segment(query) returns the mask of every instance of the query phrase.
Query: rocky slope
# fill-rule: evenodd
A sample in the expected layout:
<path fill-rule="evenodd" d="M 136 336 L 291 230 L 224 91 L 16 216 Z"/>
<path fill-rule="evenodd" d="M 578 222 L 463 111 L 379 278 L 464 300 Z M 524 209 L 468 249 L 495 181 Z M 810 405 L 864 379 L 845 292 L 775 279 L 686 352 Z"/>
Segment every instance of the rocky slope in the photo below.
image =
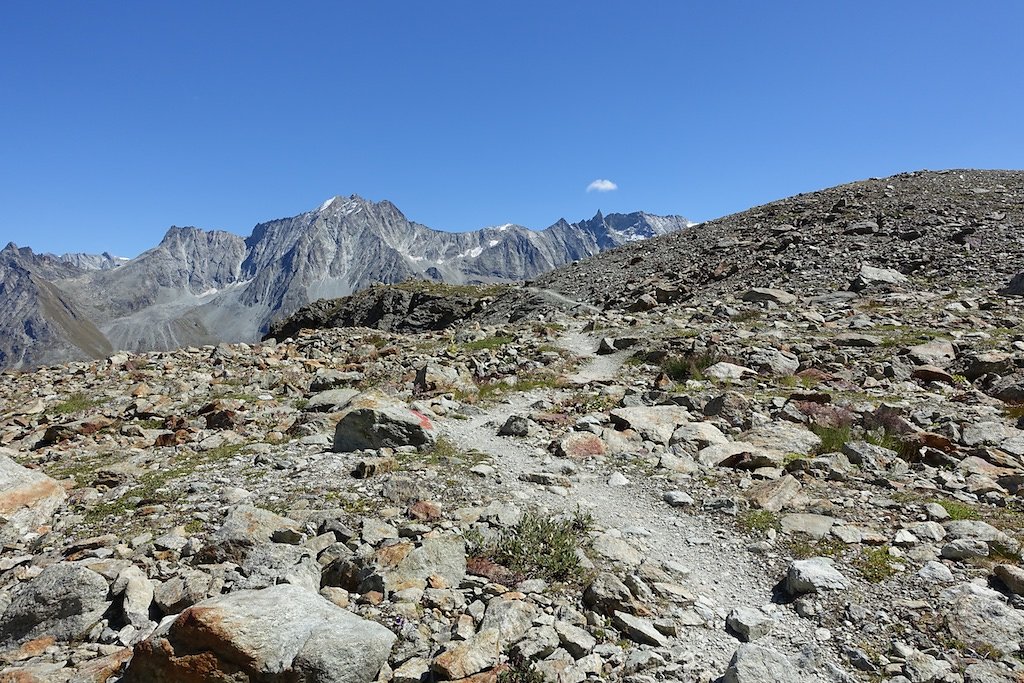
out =
<path fill-rule="evenodd" d="M 266 332 L 271 321 L 319 298 L 346 295 L 374 284 L 423 279 L 453 283 L 517 281 L 534 277 L 557 266 L 626 243 L 685 228 L 689 223 L 681 217 L 660 217 L 642 213 L 603 215 L 573 225 L 563 220 L 540 232 L 511 224 L 467 233 L 440 232 L 409 221 L 391 202 L 372 202 L 354 196 L 332 198 L 314 211 L 257 225 L 249 237 L 192 228 L 172 228 L 158 246 L 127 262 L 74 255 L 59 259 L 27 256 L 12 245 L 20 259 L 0 258 L 0 276 L 19 303 L 0 324 L 0 349 L 4 350 L 3 367 L 24 367 L 61 360 L 102 357 L 97 349 L 153 350 L 224 341 L 253 341 Z M 88 336 L 77 328 L 89 326 Z M 45 301 L 61 301 L 57 308 Z"/>
<path fill-rule="evenodd" d="M 84 353 L 93 357 L 103 356 L 113 351 L 110 343 L 89 319 L 83 307 L 52 282 L 81 274 L 79 268 L 47 255 L 35 255 L 28 249 L 19 249 L 11 244 L 0 252 L 0 367 L 30 367 L 47 361 L 70 360 Z"/>
<path fill-rule="evenodd" d="M 625 271 L 632 298 L 603 310 L 534 283 L 529 297 L 543 303 L 512 323 L 463 322 L 444 330 L 404 333 L 358 328 L 294 331 L 276 341 L 132 354 L 0 376 L 0 516 L 0 641 L 6 681 L 308 680 L 411 683 L 426 680 L 632 681 L 1017 683 L 1024 675 L 1024 572 L 1022 568 L 1024 456 L 1024 274 L 963 256 L 982 278 L 936 278 L 878 259 L 864 268 L 860 262 L 815 266 L 825 281 L 800 290 L 763 277 L 754 257 L 717 292 L 667 297 L 672 272 L 656 271 L 648 283 Z M 1014 253 L 1013 232 L 989 231 L 991 253 Z M 353 299 L 344 314 L 328 308 L 322 317 L 366 315 Z M 670 260 L 680 272 L 690 267 L 678 252 Z"/>
<path fill-rule="evenodd" d="M 923 171 L 858 182 L 792 197 L 702 224 L 701 228 L 633 245 L 552 272 L 536 279 L 535 286 L 557 291 L 572 298 L 611 309 L 642 306 L 638 299 L 644 296 L 681 298 L 694 297 L 703 302 L 734 293 L 753 283 L 786 288 L 802 296 L 822 295 L 850 289 L 862 265 L 896 270 L 924 288 L 937 289 L 968 286 L 976 290 L 997 289 L 1019 271 L 1024 255 L 1024 171 L 951 170 L 939 172 Z"/>

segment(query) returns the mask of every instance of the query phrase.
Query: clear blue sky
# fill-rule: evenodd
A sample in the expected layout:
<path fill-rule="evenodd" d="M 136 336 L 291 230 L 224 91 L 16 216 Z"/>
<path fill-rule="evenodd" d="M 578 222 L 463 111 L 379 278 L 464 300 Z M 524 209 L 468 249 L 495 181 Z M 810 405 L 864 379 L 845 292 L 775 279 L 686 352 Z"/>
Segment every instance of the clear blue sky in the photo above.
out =
<path fill-rule="evenodd" d="M 562 216 L 574 221 L 596 212 L 644 210 L 705 220 L 781 197 L 862 178 L 924 168 L 1021 168 L 1024 164 L 1024 2 L 829 1 L 431 2 L 72 2 L 5 2 L 0 15 L 0 244 L 11 240 L 41 251 L 110 251 L 130 256 L 156 244 L 171 223 L 248 234 L 256 222 L 300 213 L 339 193 L 391 200 L 412 219 L 439 229 L 466 230 L 510 221 L 541 229 Z M 616 184 L 617 191 L 586 191 L 598 178 Z"/>

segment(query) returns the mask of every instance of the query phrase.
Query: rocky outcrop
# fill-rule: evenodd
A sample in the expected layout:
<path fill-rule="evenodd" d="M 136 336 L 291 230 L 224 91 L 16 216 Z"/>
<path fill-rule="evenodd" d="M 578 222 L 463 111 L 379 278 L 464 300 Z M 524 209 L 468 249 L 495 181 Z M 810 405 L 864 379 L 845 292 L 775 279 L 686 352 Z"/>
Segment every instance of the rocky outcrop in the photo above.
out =
<path fill-rule="evenodd" d="M 502 288 L 494 286 L 469 287 L 451 286 L 423 281 L 416 281 L 394 286 L 373 286 L 347 297 L 319 300 L 300 309 L 293 314 L 272 323 L 265 337 L 279 339 L 296 336 L 302 329 L 319 329 L 335 327 L 362 327 L 394 332 L 420 332 L 445 329 L 471 318 L 481 312 Z"/>
<path fill-rule="evenodd" d="M 667 298 L 667 291 L 688 299 L 698 294 L 703 300 L 738 294 L 753 286 L 785 290 L 803 297 L 830 296 L 851 288 L 860 292 L 914 290 L 919 277 L 928 277 L 930 287 L 956 287 L 968 276 L 996 290 L 1020 271 L 1024 248 L 1014 236 L 1024 222 L 1024 212 L 1019 199 L 1024 189 L 1024 171 L 951 170 L 938 172 L 923 171 L 858 182 L 788 198 L 700 224 L 698 228 L 638 243 L 556 270 L 535 280 L 534 286 L 554 290 L 574 300 L 616 310 L 626 310 L 645 296 Z M 996 256 L 985 246 L 993 244 L 1006 246 Z M 1012 293 L 1014 284 L 1003 292 Z"/>

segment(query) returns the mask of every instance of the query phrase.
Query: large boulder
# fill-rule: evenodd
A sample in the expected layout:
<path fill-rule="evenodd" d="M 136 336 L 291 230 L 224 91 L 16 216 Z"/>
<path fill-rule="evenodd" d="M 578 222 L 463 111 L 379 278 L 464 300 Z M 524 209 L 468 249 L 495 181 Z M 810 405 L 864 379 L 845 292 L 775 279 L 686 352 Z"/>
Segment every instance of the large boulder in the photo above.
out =
<path fill-rule="evenodd" d="M 0 646 L 7 647 L 45 636 L 50 636 L 60 641 L 70 641 L 84 638 L 110 607 L 108 599 L 109 588 L 106 580 L 98 574 L 78 564 L 60 563 L 46 568 L 37 577 L 15 589 L 11 603 L 0 619 Z"/>
<path fill-rule="evenodd" d="M 431 445 L 436 437 L 436 429 L 428 417 L 407 407 L 404 403 L 391 398 L 378 391 L 370 390 L 351 399 L 336 426 L 333 448 L 334 452 L 347 452 L 388 447 L 414 446 L 418 447 Z"/>
<path fill-rule="evenodd" d="M 998 592 L 982 586 L 966 583 L 945 591 L 940 597 L 949 604 L 945 611 L 948 629 L 954 638 L 972 647 L 979 647 L 1005 654 L 1011 654 L 1021 651 L 1024 639 L 1024 613 L 1007 605 L 1004 597 Z"/>
<path fill-rule="evenodd" d="M 54 480 L 41 472 L 23 467 L 13 460 L 14 451 L 0 447 L 0 521 L 0 540 L 12 540 L 47 524 L 66 497 L 64 489 Z"/>
<path fill-rule="evenodd" d="M 864 264 L 851 284 L 850 289 L 854 291 L 860 291 L 875 285 L 896 286 L 902 285 L 908 283 L 908 277 L 896 270 L 874 267 Z"/>
<path fill-rule="evenodd" d="M 378 557 L 378 566 L 386 587 L 390 590 L 402 585 L 417 581 L 424 581 L 432 576 L 441 577 L 447 585 L 456 586 L 465 578 L 467 564 L 464 540 L 460 536 L 449 535 L 424 538 L 419 546 L 413 547 L 406 553 L 399 553 L 400 559 L 391 563 L 382 556 Z M 387 557 L 396 558 L 395 553 L 390 553 Z"/>
<path fill-rule="evenodd" d="M 123 683 L 163 683 L 221 681 L 249 681 L 255 683 L 282 683 L 286 681 L 306 681 L 320 683 L 366 683 L 373 682 L 397 638 L 389 629 L 336 606 L 313 592 L 293 585 L 279 585 L 256 591 L 241 591 L 205 600 L 187 609 L 172 620 L 168 620 L 149 638 L 138 644 L 123 679 Z"/>
<path fill-rule="evenodd" d="M 778 457 L 780 464 L 789 454 L 806 455 L 816 450 L 822 443 L 821 438 L 816 434 L 803 426 L 784 421 L 777 421 L 761 425 L 740 435 L 738 439 L 747 444 L 764 450 Z"/>
<path fill-rule="evenodd" d="M 738 647 L 730 662 L 723 678 L 723 683 L 798 683 L 805 679 L 785 654 L 771 648 L 745 642 Z"/>
<path fill-rule="evenodd" d="M 691 421 L 691 415 L 684 407 L 673 405 L 659 405 L 657 406 L 633 406 L 613 409 L 610 413 L 611 422 L 619 429 L 631 429 L 637 432 L 645 439 L 662 444 L 668 444 L 675 430 L 681 425 Z"/>

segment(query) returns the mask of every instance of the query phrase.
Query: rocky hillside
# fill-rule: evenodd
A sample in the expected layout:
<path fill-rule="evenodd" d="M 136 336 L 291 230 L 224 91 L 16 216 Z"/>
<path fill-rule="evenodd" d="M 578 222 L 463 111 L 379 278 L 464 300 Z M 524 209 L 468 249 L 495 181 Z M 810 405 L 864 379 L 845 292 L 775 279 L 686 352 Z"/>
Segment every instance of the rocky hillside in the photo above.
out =
<path fill-rule="evenodd" d="M 18 254 L 17 258 L 0 257 L 0 277 L 18 303 L 0 323 L 0 367 L 26 367 L 63 360 L 102 357 L 97 349 L 160 350 L 221 341 L 254 341 L 267 332 L 270 322 L 320 298 L 346 295 L 376 284 L 418 279 L 458 284 L 520 281 L 609 248 L 688 227 L 684 217 L 659 217 L 643 213 L 602 215 L 574 224 L 562 220 L 540 232 L 511 224 L 467 233 L 440 232 L 410 221 L 390 202 L 372 202 L 354 196 L 332 198 L 313 211 L 257 225 L 249 238 L 194 228 L 172 228 L 158 246 L 129 261 L 83 255 L 40 257 L 11 245 L 4 253 Z"/>
<path fill-rule="evenodd" d="M 611 309 L 639 308 L 661 298 L 708 300 L 737 293 L 753 283 L 786 288 L 803 297 L 857 289 L 860 266 L 894 269 L 920 287 L 934 290 L 967 286 L 981 290 L 998 288 L 1020 269 L 1024 257 L 1024 171 L 951 170 L 939 172 L 924 171 L 862 181 L 789 198 L 699 225 L 697 229 L 630 246 L 537 277 L 534 286 L 554 290 L 572 298 Z"/>
<path fill-rule="evenodd" d="M 513 323 L 466 321 L 443 330 L 400 333 L 362 328 L 294 329 L 265 344 L 220 344 L 168 352 L 126 353 L 0 377 L 0 537 L 0 680 L 57 682 L 240 681 L 414 682 L 583 681 L 1018 683 L 1024 676 L 1024 327 L 1024 276 L 952 239 L 935 249 L 942 265 L 959 250 L 971 278 L 937 274 L 879 256 L 904 240 L 878 232 L 858 236 L 871 260 L 813 264 L 787 282 L 765 277 L 769 252 L 754 241 L 731 257 L 748 267 L 689 295 L 667 295 L 690 266 L 680 253 L 648 282 L 635 274 L 640 261 L 607 278 L 636 285 L 619 305 L 579 302 L 539 281 L 520 291 L 537 304 Z M 423 305 L 404 309 L 425 326 L 450 312 L 438 290 L 381 288 L 372 296 L 308 311 L 309 318 L 366 320 L 367 302 L 421 296 Z M 992 255 L 1016 253 L 1015 218 L 979 228 Z M 998 204 L 971 210 L 1016 216 L 1008 177 L 980 196 Z M 470 306 L 498 307 L 508 294 L 458 291 Z M 846 228 L 804 227 L 832 245 L 847 244 Z"/>

